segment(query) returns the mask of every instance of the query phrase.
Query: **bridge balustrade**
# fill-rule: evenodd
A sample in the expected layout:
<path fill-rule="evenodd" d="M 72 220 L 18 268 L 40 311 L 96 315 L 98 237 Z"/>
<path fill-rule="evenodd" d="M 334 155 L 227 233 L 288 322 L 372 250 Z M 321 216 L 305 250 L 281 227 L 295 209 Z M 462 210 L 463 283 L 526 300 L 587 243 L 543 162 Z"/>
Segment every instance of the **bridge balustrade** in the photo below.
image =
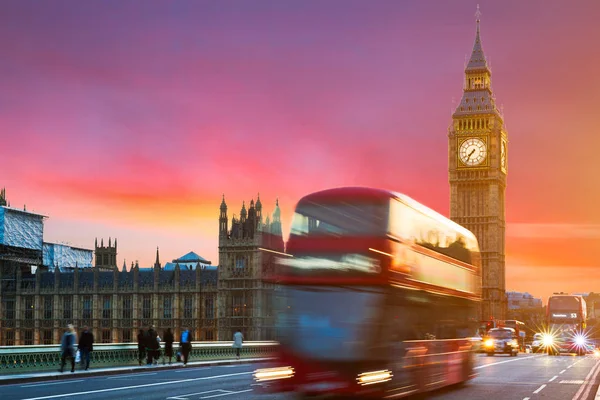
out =
<path fill-rule="evenodd" d="M 59 369 L 61 358 L 60 345 L 35 345 L 33 346 L 0 346 L 0 374 L 52 371 Z M 98 368 L 132 366 L 138 365 L 138 343 L 106 344 L 94 344 L 94 349 L 91 355 L 90 368 Z M 193 342 L 190 357 L 190 362 L 199 361 L 209 361 L 235 359 L 235 352 L 232 346 L 232 342 Z M 244 342 L 240 355 L 241 359 L 273 357 L 277 349 L 279 343 L 270 341 Z M 173 347 L 174 359 L 179 347 L 179 342 L 174 342 Z M 161 357 L 164 353 L 164 343 L 161 343 Z"/>

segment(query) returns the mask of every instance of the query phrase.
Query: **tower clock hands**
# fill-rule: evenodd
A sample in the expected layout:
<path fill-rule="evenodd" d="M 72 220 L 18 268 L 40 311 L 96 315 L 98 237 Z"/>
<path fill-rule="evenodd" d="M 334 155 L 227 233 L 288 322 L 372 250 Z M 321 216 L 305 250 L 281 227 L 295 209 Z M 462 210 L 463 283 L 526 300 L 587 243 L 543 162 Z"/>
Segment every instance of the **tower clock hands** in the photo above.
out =
<path fill-rule="evenodd" d="M 467 161 L 469 161 L 471 157 L 474 153 L 476 150 L 477 149 L 472 149 L 470 153 L 468 154 Z"/>

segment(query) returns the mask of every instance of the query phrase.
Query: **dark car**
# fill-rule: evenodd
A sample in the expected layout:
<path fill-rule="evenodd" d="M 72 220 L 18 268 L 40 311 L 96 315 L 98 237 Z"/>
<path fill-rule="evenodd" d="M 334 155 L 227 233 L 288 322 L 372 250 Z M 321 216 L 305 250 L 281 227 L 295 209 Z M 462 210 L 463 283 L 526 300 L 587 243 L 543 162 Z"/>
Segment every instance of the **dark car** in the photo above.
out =
<path fill-rule="evenodd" d="M 492 356 L 497 353 L 504 354 L 508 354 L 511 356 L 518 356 L 519 348 L 518 338 L 514 329 L 510 328 L 494 328 L 489 331 L 484 341 L 484 350 L 487 355 Z"/>

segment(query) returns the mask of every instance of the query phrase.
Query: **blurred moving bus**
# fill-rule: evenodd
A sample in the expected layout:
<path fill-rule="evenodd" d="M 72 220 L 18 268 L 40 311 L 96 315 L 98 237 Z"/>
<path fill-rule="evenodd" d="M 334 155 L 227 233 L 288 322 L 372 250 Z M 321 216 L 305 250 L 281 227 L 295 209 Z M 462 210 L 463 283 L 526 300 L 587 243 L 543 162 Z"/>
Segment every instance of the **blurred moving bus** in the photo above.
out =
<path fill-rule="evenodd" d="M 468 230 L 404 195 L 384 190 L 365 188 L 337 188 L 311 194 L 301 199 L 296 207 L 286 253 L 279 258 L 277 267 L 267 281 L 277 283 L 275 304 L 280 353 L 271 367 L 255 371 L 255 379 L 266 392 L 294 391 L 299 397 L 320 394 L 361 395 L 379 398 L 397 398 L 467 381 L 474 376 L 470 337 L 477 332 L 481 294 L 480 254 L 476 237 Z"/>
<path fill-rule="evenodd" d="M 580 355 L 586 354 L 588 350 L 588 339 L 586 334 L 587 314 L 586 303 L 582 296 L 576 295 L 558 294 L 549 297 L 547 311 L 547 324 L 550 337 L 547 340 L 551 343 L 547 346 L 549 354 L 568 353 L 576 353 Z"/>

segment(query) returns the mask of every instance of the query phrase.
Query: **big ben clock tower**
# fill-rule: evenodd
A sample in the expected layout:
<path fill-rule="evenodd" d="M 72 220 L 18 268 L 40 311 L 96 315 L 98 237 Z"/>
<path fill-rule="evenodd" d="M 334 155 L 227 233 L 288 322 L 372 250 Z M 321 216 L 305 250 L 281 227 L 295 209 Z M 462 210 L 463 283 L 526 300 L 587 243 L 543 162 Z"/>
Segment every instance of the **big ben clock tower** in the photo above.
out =
<path fill-rule="evenodd" d="M 483 290 L 482 319 L 504 319 L 506 311 L 505 284 L 505 195 L 507 172 L 507 136 L 502 115 L 497 109 L 491 86 L 491 72 L 484 55 L 480 37 L 480 13 L 478 8 L 476 15 L 476 35 L 472 53 L 466 67 L 462 99 L 454 112 L 449 130 L 449 177 L 451 202 L 450 207 L 450 218 L 474 233 L 478 239 L 482 255 L 482 278 Z"/>

